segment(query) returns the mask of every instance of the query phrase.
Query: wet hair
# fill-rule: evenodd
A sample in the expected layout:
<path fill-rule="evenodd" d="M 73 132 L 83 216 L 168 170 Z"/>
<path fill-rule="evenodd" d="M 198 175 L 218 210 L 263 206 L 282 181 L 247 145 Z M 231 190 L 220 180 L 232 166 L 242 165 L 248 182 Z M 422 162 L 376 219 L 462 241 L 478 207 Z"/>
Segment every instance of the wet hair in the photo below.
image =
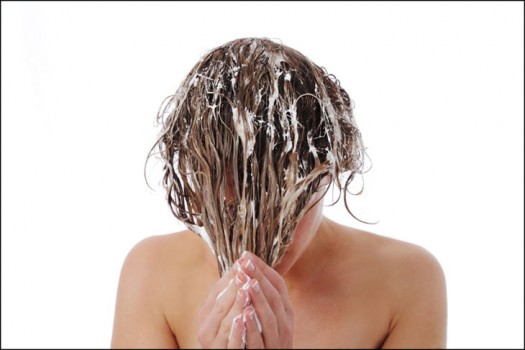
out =
<path fill-rule="evenodd" d="M 157 118 L 162 126 L 160 136 L 150 152 L 148 159 L 156 147 L 163 164 L 163 184 L 167 192 L 167 201 L 175 217 L 195 233 L 202 235 L 205 231 L 217 259 L 221 275 L 227 271 L 244 250 L 252 251 L 271 266 L 275 266 L 280 260 L 290 243 L 294 229 L 307 211 L 317 204 L 311 201 L 323 177 L 329 176 L 344 194 L 345 208 L 354 216 L 348 207 L 346 194 L 355 174 L 361 174 L 366 153 L 353 114 L 353 102 L 335 77 L 294 49 L 265 38 L 244 38 L 231 41 L 208 52 L 190 71 L 174 95 L 168 96 L 162 103 Z M 232 198 L 228 198 L 226 189 L 232 185 Z M 344 174 L 349 174 L 343 186 L 341 180 Z"/>

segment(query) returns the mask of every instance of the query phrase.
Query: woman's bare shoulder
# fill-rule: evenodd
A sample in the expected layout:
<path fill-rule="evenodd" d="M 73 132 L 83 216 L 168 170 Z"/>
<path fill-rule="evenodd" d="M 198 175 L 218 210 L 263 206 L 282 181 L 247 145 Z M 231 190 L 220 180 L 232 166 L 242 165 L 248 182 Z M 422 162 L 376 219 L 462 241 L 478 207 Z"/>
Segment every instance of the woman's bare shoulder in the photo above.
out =
<path fill-rule="evenodd" d="M 122 267 L 121 278 L 130 276 L 134 282 L 144 286 L 158 285 L 173 280 L 179 280 L 182 274 L 197 268 L 210 261 L 210 256 L 211 252 L 205 242 L 193 232 L 187 230 L 169 234 L 151 236 L 140 241 L 130 250 L 126 257 Z M 176 277 L 177 274 L 178 278 L 171 279 L 167 277 Z"/>
<path fill-rule="evenodd" d="M 353 262 L 368 274 L 373 274 L 380 277 L 382 290 L 391 307 L 392 316 L 390 324 L 391 328 L 384 347 L 397 347 L 401 345 L 411 344 L 416 347 L 437 346 L 444 346 L 446 342 L 446 331 L 447 305 L 445 276 L 441 265 L 435 256 L 428 250 L 419 245 L 353 228 L 346 228 L 347 238 L 352 250 L 359 258 Z M 414 333 L 426 335 L 417 338 Z"/>
<path fill-rule="evenodd" d="M 196 234 L 189 230 L 186 230 L 168 234 L 151 236 L 140 241 L 131 249 L 126 258 L 123 269 L 127 268 L 132 270 L 136 278 L 141 276 L 145 280 L 159 284 L 168 284 L 164 290 L 185 289 L 183 285 L 179 285 L 182 280 L 186 286 L 193 279 L 196 270 L 201 275 L 216 263 L 213 255 L 209 247 L 203 239 Z"/>
<path fill-rule="evenodd" d="M 204 240 L 196 234 L 189 230 L 184 230 L 177 232 L 168 234 L 151 236 L 142 240 L 135 245 L 128 254 L 128 258 L 134 258 L 140 260 L 145 260 L 155 262 L 162 262 L 168 260 L 176 260 L 181 263 L 198 261 L 209 258 L 210 251 Z"/>
<path fill-rule="evenodd" d="M 338 230 L 341 231 L 338 257 L 343 257 L 347 270 L 364 277 L 373 276 L 374 283 L 380 283 L 382 289 L 395 299 L 395 304 L 406 307 L 406 303 L 416 302 L 415 296 L 423 298 L 434 297 L 443 299 L 445 291 L 445 279 L 443 270 L 437 258 L 427 249 L 419 245 L 358 229 L 337 224 Z M 434 295 L 439 292 L 443 295 Z"/>
<path fill-rule="evenodd" d="M 177 347 L 177 340 L 174 335 L 176 329 L 181 326 L 174 321 L 180 319 L 179 314 L 184 314 L 188 304 L 196 298 L 188 291 L 200 283 L 204 283 L 201 278 L 206 277 L 206 270 L 212 277 L 213 256 L 205 241 L 194 233 L 187 230 L 169 234 L 152 236 L 139 241 L 129 252 L 122 266 L 117 297 L 112 346 L 117 347 Z"/>
<path fill-rule="evenodd" d="M 390 275 L 406 274 L 405 278 L 418 273 L 438 272 L 442 272 L 441 265 L 433 254 L 425 248 L 419 245 L 378 234 L 345 226 L 339 225 L 344 233 L 346 244 L 352 254 L 380 265 L 385 272 Z"/>

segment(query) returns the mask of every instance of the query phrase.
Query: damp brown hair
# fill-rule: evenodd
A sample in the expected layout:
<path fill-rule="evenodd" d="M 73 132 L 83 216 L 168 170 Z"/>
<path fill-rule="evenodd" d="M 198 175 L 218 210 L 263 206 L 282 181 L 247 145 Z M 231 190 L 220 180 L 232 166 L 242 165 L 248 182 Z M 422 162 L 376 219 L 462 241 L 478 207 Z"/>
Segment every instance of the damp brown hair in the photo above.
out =
<path fill-rule="evenodd" d="M 299 221 L 309 209 L 317 205 L 310 200 L 319 189 L 322 178 L 328 176 L 344 195 L 345 208 L 354 217 L 347 203 L 348 187 L 356 174 L 362 174 L 366 155 L 361 136 L 354 119 L 352 101 L 337 79 L 298 51 L 265 38 L 244 38 L 231 41 L 208 52 L 190 71 L 174 95 L 168 96 L 162 103 L 157 118 L 162 127 L 160 136 L 150 152 L 148 159 L 156 152 L 163 164 L 163 185 L 167 192 L 167 201 L 174 216 L 196 234 L 207 233 L 222 276 L 245 250 L 252 251 L 273 267 L 279 262 L 291 241 L 291 236 Z"/>

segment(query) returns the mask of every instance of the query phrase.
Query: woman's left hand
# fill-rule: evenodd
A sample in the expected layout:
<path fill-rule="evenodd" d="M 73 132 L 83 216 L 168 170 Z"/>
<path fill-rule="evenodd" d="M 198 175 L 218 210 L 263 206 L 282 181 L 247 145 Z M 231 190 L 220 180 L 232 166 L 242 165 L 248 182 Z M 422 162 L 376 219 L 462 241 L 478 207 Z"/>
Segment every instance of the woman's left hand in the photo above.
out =
<path fill-rule="evenodd" d="M 247 307 L 243 311 L 246 329 L 246 348 L 292 348 L 294 323 L 294 316 L 292 307 L 289 300 L 287 288 L 282 277 L 273 269 L 252 253 L 244 252 L 242 256 L 242 260 L 239 268 L 251 278 L 248 289 L 251 299 L 252 305 Z"/>

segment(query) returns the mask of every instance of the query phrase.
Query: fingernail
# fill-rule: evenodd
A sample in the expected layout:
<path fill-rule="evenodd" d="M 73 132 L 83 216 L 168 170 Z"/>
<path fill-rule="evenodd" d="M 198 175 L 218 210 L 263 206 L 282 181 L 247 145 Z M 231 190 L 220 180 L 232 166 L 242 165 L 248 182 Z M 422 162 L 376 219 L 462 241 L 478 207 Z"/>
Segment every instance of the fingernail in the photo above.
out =
<path fill-rule="evenodd" d="M 244 296 L 242 294 L 241 289 L 240 291 L 239 289 L 236 297 L 236 301 L 240 301 Z"/>
<path fill-rule="evenodd" d="M 232 321 L 232 325 L 231 330 L 229 335 L 228 340 L 230 340 L 232 336 L 234 331 L 237 328 L 238 324 L 238 320 L 241 318 L 242 314 L 237 315 Z"/>
<path fill-rule="evenodd" d="M 253 310 L 249 311 L 248 316 L 250 320 L 253 320 L 254 318 L 255 311 L 252 309 Z"/>
<path fill-rule="evenodd" d="M 252 261 L 251 259 L 248 259 L 246 263 L 245 262 L 245 266 L 248 270 L 253 272 L 255 270 L 255 266 Z"/>
<path fill-rule="evenodd" d="M 247 292 L 250 286 L 249 281 L 245 283 L 242 287 L 242 289 L 246 291 Z"/>
<path fill-rule="evenodd" d="M 257 325 L 259 333 L 263 334 L 262 333 L 262 327 L 257 315 L 257 313 L 253 313 L 255 314 L 255 318 Z"/>
<path fill-rule="evenodd" d="M 245 294 L 247 293 L 245 291 L 243 296 L 243 294 L 242 289 L 239 289 L 239 290 L 236 297 L 236 301 L 239 302 L 244 298 L 245 300 L 243 306 L 244 307 L 246 307 L 251 301 L 249 294 Z"/>
<path fill-rule="evenodd" d="M 251 299 L 249 295 L 246 295 L 245 303 L 244 303 L 243 307 L 245 307 L 249 305 L 251 301 Z"/>
<path fill-rule="evenodd" d="M 242 271 L 240 269 L 236 276 L 235 280 L 237 285 L 239 286 L 244 284 L 250 280 L 249 276 L 248 276 Z"/>
<path fill-rule="evenodd" d="M 236 330 L 239 326 L 243 325 L 242 324 L 242 319 L 241 314 L 239 314 L 234 321 L 234 326 Z"/>
<path fill-rule="evenodd" d="M 243 282 L 240 280 L 238 275 L 236 275 L 235 280 L 236 285 L 238 286 L 242 284 Z"/>
<path fill-rule="evenodd" d="M 254 280 L 250 282 L 252 288 L 258 295 L 260 292 L 260 288 L 259 284 L 257 280 Z"/>

